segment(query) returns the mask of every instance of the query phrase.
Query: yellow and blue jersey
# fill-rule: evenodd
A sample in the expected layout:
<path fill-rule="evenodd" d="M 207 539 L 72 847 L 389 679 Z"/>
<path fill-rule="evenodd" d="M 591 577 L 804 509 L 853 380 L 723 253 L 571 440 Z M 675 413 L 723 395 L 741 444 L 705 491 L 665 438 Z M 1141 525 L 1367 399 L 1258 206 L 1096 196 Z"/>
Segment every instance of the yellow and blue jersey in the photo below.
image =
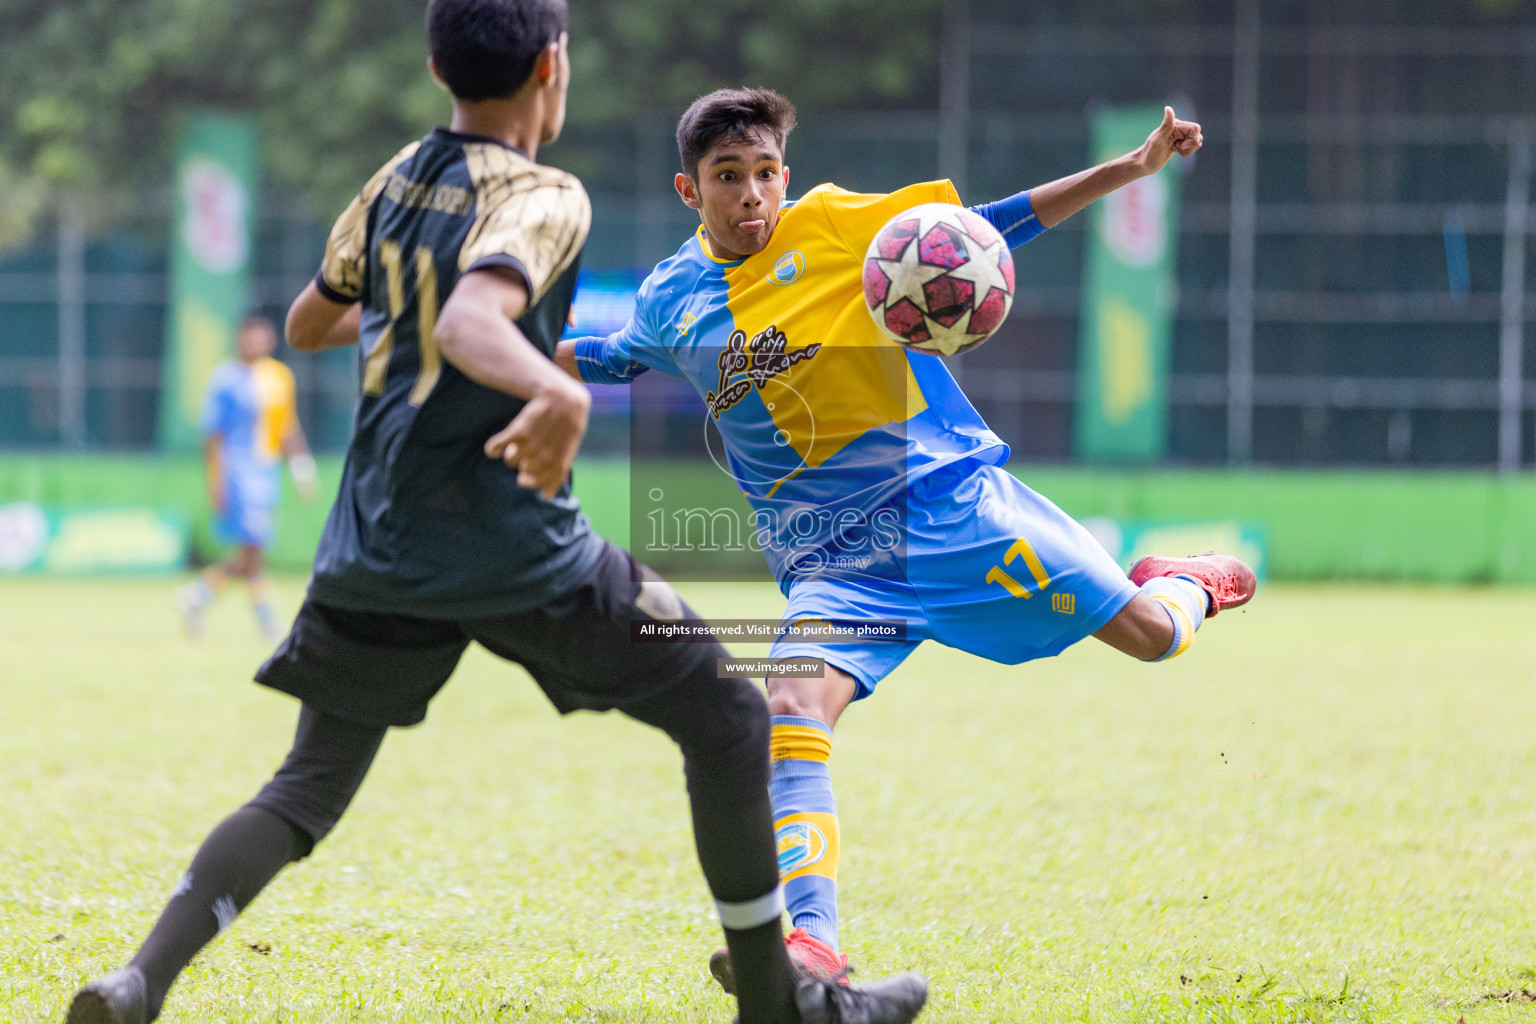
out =
<path fill-rule="evenodd" d="M 821 643 L 779 640 L 771 654 L 819 657 L 852 675 L 862 698 L 926 638 L 1008 664 L 1050 656 L 1103 627 L 1138 591 L 1083 527 L 1001 468 L 1010 453 L 966 399 L 941 358 L 908 350 L 886 339 L 865 311 L 861 270 L 869 242 L 891 217 L 924 202 L 960 202 L 948 182 L 933 182 L 885 195 L 860 195 L 821 185 L 784 210 L 766 250 L 738 261 L 719 260 L 699 232 L 643 282 L 633 320 L 615 336 L 577 340 L 574 353 L 583 380 L 621 384 L 652 368 L 689 379 L 727 447 L 726 469 L 753 507 L 758 542 L 788 598 L 784 620 L 898 624 L 898 638 Z M 1026 192 L 976 209 L 1016 247 L 1042 231 Z"/>
<path fill-rule="evenodd" d="M 824 565 L 827 551 L 872 543 L 882 524 L 872 518 L 927 474 L 962 459 L 1002 465 L 1009 450 L 972 407 L 939 357 L 909 351 L 881 334 L 864 306 L 862 264 L 869 242 L 891 217 L 920 203 L 960 201 L 949 181 L 916 184 L 886 195 L 857 194 L 823 184 L 783 209 L 767 249 L 733 262 L 714 256 L 702 228 L 642 283 L 634 316 L 624 329 L 609 337 L 577 340 L 574 354 L 584 381 L 623 384 L 649 368 L 684 377 L 694 384 L 725 444 L 729 473 L 755 510 L 759 540 L 780 582 Z"/>
<path fill-rule="evenodd" d="M 285 440 L 296 422 L 295 383 L 290 369 L 270 356 L 249 364 L 233 361 L 217 367 L 206 392 L 202 419 L 204 435 L 219 439 L 217 472 L 225 499 L 224 512 L 214 523 L 216 533 L 227 542 L 263 545 L 271 539 L 271 513 L 280 496 L 279 467 Z"/>
<path fill-rule="evenodd" d="M 221 442 L 221 457 L 225 469 L 275 469 L 283 452 L 283 444 L 296 419 L 295 382 L 291 370 L 275 359 L 267 357 L 250 364 L 230 361 L 218 367 L 210 380 L 203 408 L 203 428 L 205 436 L 218 436 Z"/>

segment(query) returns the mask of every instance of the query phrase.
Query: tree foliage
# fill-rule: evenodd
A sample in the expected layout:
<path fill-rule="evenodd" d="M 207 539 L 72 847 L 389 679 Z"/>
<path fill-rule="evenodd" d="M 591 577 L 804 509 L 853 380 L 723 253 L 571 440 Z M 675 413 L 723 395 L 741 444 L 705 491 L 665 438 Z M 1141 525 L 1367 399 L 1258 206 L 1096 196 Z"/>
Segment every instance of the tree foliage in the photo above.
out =
<path fill-rule="evenodd" d="M 0 174 L 28 184 L 33 195 L 42 187 L 152 184 L 166 179 L 181 113 L 202 105 L 253 112 L 261 121 L 265 172 L 329 205 L 357 188 L 358 178 L 419 129 L 444 115 L 448 103 L 426 73 L 420 4 L 353 0 L 245 0 L 83 0 L 38 4 L 25 0 L 2 0 L 0 51 Z"/>
<path fill-rule="evenodd" d="M 0 0 L 0 241 L 24 225 L 54 189 L 108 185 L 145 186 L 166 181 L 181 112 L 201 104 L 251 112 L 260 119 L 267 179 L 309 197 L 321 212 L 333 211 L 395 148 L 447 117 L 448 100 L 426 73 L 423 0 Z M 658 0 L 571 0 L 574 77 L 569 112 L 575 135 L 591 140 L 598 126 L 625 124 L 639 111 L 677 112 L 693 97 L 724 84 L 762 84 L 781 89 L 806 111 L 836 105 L 935 108 L 943 0 Z M 976 22 L 1124 28 L 1153 23 L 1221 24 L 1231 17 L 1231 0 L 969 0 Z M 1528 17 L 1533 0 L 1381 0 L 1371 18 L 1378 22 L 1475 23 Z M 1265 0 L 1265 23 L 1309 24 L 1327 0 Z M 616 158 L 604 145 L 576 143 L 551 155 L 589 165 Z"/>
<path fill-rule="evenodd" d="M 180 114 L 201 105 L 252 112 L 262 127 L 264 173 L 328 210 L 340 204 L 394 149 L 447 117 L 448 98 L 427 74 L 423 0 L 52 0 L 0 0 L 0 215 L 15 231 L 55 188 L 158 184 L 166 179 Z M 624 120 L 640 109 L 675 110 L 703 91 L 725 84 L 762 83 L 784 87 L 801 105 L 926 101 L 915 95 L 936 61 L 937 0 L 788 0 L 770 8 L 740 0 L 645 0 L 572 0 L 574 81 L 569 115 L 576 126 Z"/>
<path fill-rule="evenodd" d="M 572 90 L 572 116 L 582 120 L 616 119 L 646 107 L 678 112 L 700 94 L 725 85 L 763 85 L 779 89 L 807 108 L 841 105 L 937 104 L 933 91 L 938 54 L 941 0 L 786 0 L 767 6 L 756 0 L 645 0 L 587 0 L 572 4 L 574 80 Z"/>

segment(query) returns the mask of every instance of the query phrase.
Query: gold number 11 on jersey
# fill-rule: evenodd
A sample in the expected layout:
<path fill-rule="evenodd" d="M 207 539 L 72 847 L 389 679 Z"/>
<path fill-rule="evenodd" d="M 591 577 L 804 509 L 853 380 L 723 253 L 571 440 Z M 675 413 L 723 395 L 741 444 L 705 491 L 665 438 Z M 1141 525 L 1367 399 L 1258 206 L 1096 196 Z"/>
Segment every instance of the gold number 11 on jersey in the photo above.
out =
<path fill-rule="evenodd" d="M 438 305 L 435 265 L 430 248 L 418 247 L 414 253 L 416 297 L 418 312 L 418 344 L 420 355 L 420 371 L 409 397 L 410 405 L 419 407 L 427 398 L 441 375 L 441 356 L 433 335 Z M 389 361 L 394 345 L 395 326 L 405 307 L 405 288 L 400 247 L 394 241 L 380 240 L 379 257 L 386 271 L 388 303 L 391 319 L 365 360 L 362 390 L 365 395 L 377 397 L 384 393 Z"/>
<path fill-rule="evenodd" d="M 1015 558 L 1021 555 L 1040 591 L 1044 591 L 1049 585 L 1050 577 L 1031 545 L 1023 538 L 1018 538 L 1005 554 L 1004 565 L 1010 564 Z M 986 577 L 986 583 L 999 583 L 1016 598 L 1029 599 L 1033 594 L 1000 566 L 993 565 Z"/>

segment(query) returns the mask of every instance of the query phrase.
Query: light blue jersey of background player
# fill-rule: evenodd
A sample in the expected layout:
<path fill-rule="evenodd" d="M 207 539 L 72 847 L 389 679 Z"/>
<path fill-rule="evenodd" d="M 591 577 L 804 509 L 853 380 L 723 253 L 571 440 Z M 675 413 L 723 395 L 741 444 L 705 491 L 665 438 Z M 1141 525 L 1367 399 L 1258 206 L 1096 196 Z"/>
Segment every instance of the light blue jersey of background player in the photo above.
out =
<path fill-rule="evenodd" d="M 238 358 L 220 365 L 210 379 L 202 412 L 206 465 L 214 538 L 221 543 L 236 546 L 231 556 L 207 568 L 198 579 L 177 590 L 177 598 L 188 632 L 195 637 L 202 632 L 205 612 L 232 577 L 245 579 L 250 587 L 253 610 L 262 633 L 271 640 L 280 634 L 264 569 L 264 551 L 273 538 L 273 515 L 281 496 L 280 463 L 286 454 L 301 496 L 312 499 L 316 484 L 315 463 L 309 455 L 297 414 L 295 381 L 290 370 L 271 355 L 276 343 L 276 331 L 268 320 L 254 315 L 243 322 L 237 336 Z"/>

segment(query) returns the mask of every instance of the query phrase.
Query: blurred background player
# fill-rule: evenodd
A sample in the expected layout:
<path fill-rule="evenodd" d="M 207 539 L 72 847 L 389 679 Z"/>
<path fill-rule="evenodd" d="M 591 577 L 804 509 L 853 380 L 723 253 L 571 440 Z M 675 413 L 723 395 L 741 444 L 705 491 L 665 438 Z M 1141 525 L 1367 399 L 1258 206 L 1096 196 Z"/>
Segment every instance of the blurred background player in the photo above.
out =
<path fill-rule="evenodd" d="M 197 579 L 178 589 L 177 600 L 189 636 L 201 636 L 206 611 L 233 577 L 248 583 L 254 614 L 263 636 L 274 641 L 281 635 L 265 570 L 264 553 L 273 536 L 274 511 L 281 497 L 280 460 L 286 456 L 298 493 L 306 500 L 314 499 L 317 487 L 316 465 L 308 449 L 297 414 L 293 373 L 272 355 L 278 338 L 274 327 L 267 318 L 253 313 L 244 319 L 237 334 L 237 359 L 221 364 L 210 378 L 204 403 L 205 460 L 214 539 L 236 548 L 231 554 L 206 568 Z"/>

